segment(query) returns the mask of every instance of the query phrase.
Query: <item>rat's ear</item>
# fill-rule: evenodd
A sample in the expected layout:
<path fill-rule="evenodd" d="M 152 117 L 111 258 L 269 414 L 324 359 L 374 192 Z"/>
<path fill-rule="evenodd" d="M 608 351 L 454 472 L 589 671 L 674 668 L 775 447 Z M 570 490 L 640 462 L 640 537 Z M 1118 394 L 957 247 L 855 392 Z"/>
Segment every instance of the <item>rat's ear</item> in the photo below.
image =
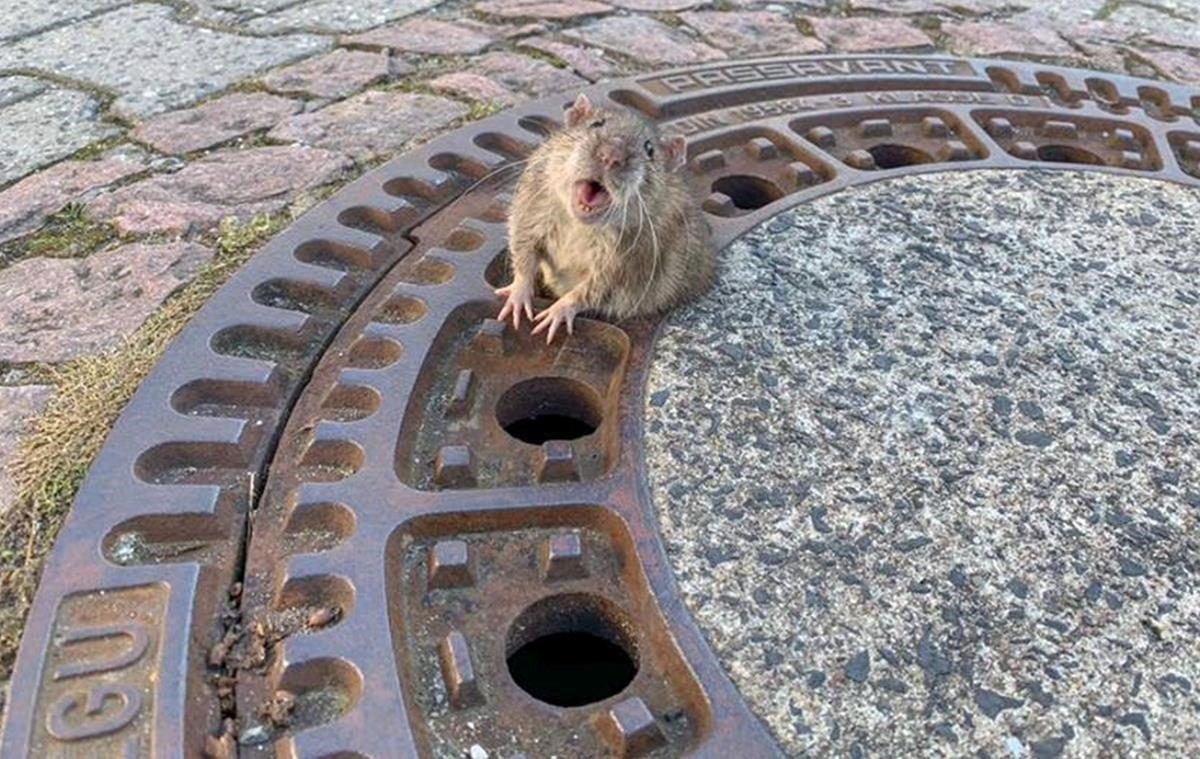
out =
<path fill-rule="evenodd" d="M 579 125 L 593 115 L 595 111 L 590 101 L 585 94 L 580 93 L 571 107 L 567 109 L 565 116 L 567 127 L 574 127 Z"/>
<path fill-rule="evenodd" d="M 664 153 L 664 162 L 668 169 L 673 171 L 682 167 L 685 163 L 687 154 L 686 141 L 684 137 L 676 135 L 667 138 L 663 143 Z"/>

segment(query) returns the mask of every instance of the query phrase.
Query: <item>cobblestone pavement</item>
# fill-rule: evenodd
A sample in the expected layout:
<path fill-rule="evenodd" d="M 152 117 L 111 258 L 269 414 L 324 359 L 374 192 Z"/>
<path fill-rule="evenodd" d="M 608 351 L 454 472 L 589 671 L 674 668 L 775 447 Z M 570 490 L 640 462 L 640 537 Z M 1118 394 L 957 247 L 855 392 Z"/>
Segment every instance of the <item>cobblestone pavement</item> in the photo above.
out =
<path fill-rule="evenodd" d="M 213 257 L 214 231 L 226 221 L 283 214 L 416 143 L 522 100 L 644 70 L 745 55 L 900 50 L 1031 59 L 1200 84 L 1200 0 L 825 0 L 758 2 L 751 0 L 537 0 L 173 0 L 169 2 L 0 0 L 0 390 L 15 400 L 0 402 L 0 465 L 7 462 L 29 420 L 54 390 L 43 384 L 45 367 L 112 349 Z M 0 513 L 14 501 L 10 481 L 0 475 Z"/>

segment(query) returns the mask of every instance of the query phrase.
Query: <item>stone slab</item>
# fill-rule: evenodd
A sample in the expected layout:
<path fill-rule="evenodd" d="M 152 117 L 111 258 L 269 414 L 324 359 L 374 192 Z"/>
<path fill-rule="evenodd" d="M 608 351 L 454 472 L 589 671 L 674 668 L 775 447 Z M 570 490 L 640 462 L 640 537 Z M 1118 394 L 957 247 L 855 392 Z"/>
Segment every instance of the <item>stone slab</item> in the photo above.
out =
<path fill-rule="evenodd" d="M 197 107 L 158 115 L 139 125 L 131 134 L 134 139 L 167 154 L 182 154 L 210 148 L 238 137 L 271 127 L 284 118 L 301 110 L 303 106 L 301 102 L 261 92 L 248 93 L 235 93 L 215 99 Z"/>
<path fill-rule="evenodd" d="M 116 10 L 76 24 L 48 31 L 0 48 L 0 68 L 15 67 L 39 70 L 93 84 L 117 93 L 112 107 L 120 116 L 134 120 L 193 103 L 257 72 L 319 52 L 331 44 L 327 39 L 311 35 L 293 35 L 263 38 L 241 36 L 180 23 L 171 8 L 150 4 L 138 4 Z"/>
<path fill-rule="evenodd" d="M 429 87 L 437 93 L 484 103 L 493 103 L 505 106 L 513 105 L 523 100 L 523 96 L 510 90 L 495 80 L 469 71 L 462 71 L 448 73 L 435 78 L 429 82 Z"/>
<path fill-rule="evenodd" d="M 0 26 L 0 43 L 23 37 L 53 26 L 57 26 L 79 20 L 129 2 L 129 0 L 70 0 L 70 2 L 53 2 L 46 0 L 0 0 L 0 18 L 3 22 Z"/>
<path fill-rule="evenodd" d="M 100 102 L 90 94 L 54 87 L 0 108 L 0 155 L 0 185 L 24 176 L 30 172 L 68 156 L 92 143 L 120 133 L 116 127 L 100 120 Z"/>
<path fill-rule="evenodd" d="M 607 0 L 611 5 L 627 10 L 645 12 L 675 12 L 689 9 L 705 4 L 705 0 Z"/>
<path fill-rule="evenodd" d="M 0 80 L 0 108 L 44 92 L 48 86 L 45 82 L 31 77 L 23 76 L 2 76 Z"/>
<path fill-rule="evenodd" d="M 475 4 L 474 9 L 479 13 L 504 19 L 542 19 L 565 21 L 590 16 L 602 15 L 612 10 L 610 5 L 592 0 L 578 0 L 574 2 L 557 2 L 545 0 L 488 0 Z"/>
<path fill-rule="evenodd" d="M 0 193 L 0 242 L 8 241 L 33 231 L 43 223 L 47 217 L 70 203 L 83 200 L 96 191 L 143 170 L 145 165 L 134 161 L 113 158 L 94 161 L 65 161 L 27 177 Z"/>
<path fill-rule="evenodd" d="M 933 46 L 932 40 L 918 29 L 899 19 L 858 17 L 850 18 L 805 17 L 817 38 L 834 50 L 845 52 L 866 52 L 880 50 L 903 50 L 929 48 Z"/>
<path fill-rule="evenodd" d="M 605 58 L 602 51 L 598 49 L 578 46 L 562 42 L 549 37 L 541 36 L 521 40 L 521 45 L 549 54 L 569 65 L 574 72 L 595 83 L 606 78 L 618 76 L 622 71 L 615 63 Z"/>
<path fill-rule="evenodd" d="M 479 52 L 495 41 L 496 36 L 488 31 L 469 28 L 463 25 L 432 19 L 413 19 L 398 25 L 379 28 L 364 33 L 343 38 L 344 44 L 366 47 L 373 50 L 392 50 L 400 52 L 442 55 L 459 55 Z"/>
<path fill-rule="evenodd" d="M 54 387 L 43 385 L 25 385 L 21 386 L 0 386 L 0 518 L 15 504 L 17 496 L 16 487 L 10 473 L 10 468 L 16 459 L 20 444 L 34 418 L 42 412 L 53 395 Z"/>
<path fill-rule="evenodd" d="M 1167 51 L 1137 51 L 1133 53 L 1135 57 L 1151 65 L 1164 76 L 1174 81 L 1189 84 L 1200 84 L 1200 58 L 1181 51 L 1169 50 Z"/>
<path fill-rule="evenodd" d="M 309 0 L 250 21 L 246 26 L 255 32 L 272 33 L 294 30 L 305 30 L 329 33 L 362 31 L 439 5 L 439 0 Z"/>
<path fill-rule="evenodd" d="M 0 361 L 21 362 L 61 362 L 113 348 L 138 327 L 174 290 L 191 279 L 212 255 L 212 251 L 195 243 L 178 242 L 161 244 L 136 243 L 96 253 L 84 259 L 25 259 L 0 272 Z"/>
<path fill-rule="evenodd" d="M 949 38 L 951 50 L 957 54 L 995 57 L 1017 55 L 1066 58 L 1077 55 L 1076 51 L 1052 27 L 1041 18 L 1029 18 L 1022 22 L 970 22 L 958 24 L 952 23 L 942 24 L 942 30 Z"/>
<path fill-rule="evenodd" d="M 300 192 L 318 187 L 344 176 L 354 164 L 342 154 L 305 146 L 277 146 L 214 153 L 191 163 L 176 173 L 158 175 L 100 196 L 88 205 L 88 213 L 95 218 L 112 222 L 124 234 L 180 234 L 212 227 L 226 217 L 233 216 L 244 220 L 260 214 L 281 210 Z"/>
<path fill-rule="evenodd" d="M 725 59 L 727 55 L 716 48 L 698 41 L 679 30 L 650 18 L 638 16 L 612 16 L 599 19 L 583 26 L 564 30 L 563 34 L 570 38 L 620 55 L 627 56 L 645 64 L 661 65 L 697 63 Z"/>
<path fill-rule="evenodd" d="M 494 52 L 473 60 L 468 72 L 487 77 L 499 83 L 509 90 L 535 96 L 571 90 L 586 85 L 586 81 L 568 70 L 556 67 L 546 62 L 523 55 L 505 52 Z"/>
<path fill-rule="evenodd" d="M 768 221 L 724 251 L 719 285 L 708 297 L 671 315 L 652 358 L 646 406 L 646 458 L 661 529 L 684 600 L 740 691 L 792 756 L 1015 756 L 1185 756 L 1200 738 L 1190 703 L 1200 679 L 1200 581 L 1195 574 L 1200 498 L 1200 352 L 1194 337 L 1200 326 L 1200 195 L 1187 187 L 1095 174 L 1022 171 L 917 175 L 844 191 Z"/>
<path fill-rule="evenodd" d="M 366 87 L 412 71 L 411 65 L 399 60 L 390 61 L 385 54 L 339 49 L 324 55 L 295 64 L 273 72 L 264 78 L 266 85 L 274 91 L 289 94 L 301 94 L 324 98 L 343 98 Z"/>
<path fill-rule="evenodd" d="M 687 24 L 698 31 L 707 42 L 733 55 L 745 57 L 775 54 L 802 54 L 825 50 L 825 46 L 819 39 L 801 34 L 794 21 L 785 14 L 763 11 L 724 12 L 718 11 L 696 11 L 683 13 L 680 17 Z"/>
<path fill-rule="evenodd" d="M 435 96 L 397 92 L 369 91 L 314 112 L 295 115 L 277 126 L 268 134 L 272 139 L 303 144 L 342 152 L 360 159 L 367 159 L 395 151 L 416 139 L 427 137 L 439 131 L 454 120 L 467 114 L 467 108 L 463 104 Z"/>
<path fill-rule="evenodd" d="M 1114 10 L 1110 17 L 1111 22 L 1129 27 L 1144 35 L 1147 40 L 1155 44 L 1189 49 L 1200 50 L 1200 23 L 1184 20 L 1175 15 L 1141 5 L 1125 4 Z"/>

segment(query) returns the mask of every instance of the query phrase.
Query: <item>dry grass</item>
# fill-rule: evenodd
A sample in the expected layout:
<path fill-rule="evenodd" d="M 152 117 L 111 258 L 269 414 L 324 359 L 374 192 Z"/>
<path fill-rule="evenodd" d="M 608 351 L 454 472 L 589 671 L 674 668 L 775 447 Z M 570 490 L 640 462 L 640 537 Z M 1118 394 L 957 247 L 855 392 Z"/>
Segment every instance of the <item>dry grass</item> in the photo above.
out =
<path fill-rule="evenodd" d="M 47 554 L 68 511 L 86 471 L 123 407 L 170 343 L 200 306 L 248 259 L 255 248 L 289 222 L 292 215 L 280 214 L 241 223 L 226 221 L 210 241 L 218 250 L 211 263 L 189 284 L 174 294 L 134 333 L 115 349 L 47 369 L 45 379 L 55 386 L 55 394 L 44 413 L 36 421 L 18 453 L 12 473 L 18 487 L 18 501 L 0 525 L 0 681 L 9 679 L 23 625 Z"/>

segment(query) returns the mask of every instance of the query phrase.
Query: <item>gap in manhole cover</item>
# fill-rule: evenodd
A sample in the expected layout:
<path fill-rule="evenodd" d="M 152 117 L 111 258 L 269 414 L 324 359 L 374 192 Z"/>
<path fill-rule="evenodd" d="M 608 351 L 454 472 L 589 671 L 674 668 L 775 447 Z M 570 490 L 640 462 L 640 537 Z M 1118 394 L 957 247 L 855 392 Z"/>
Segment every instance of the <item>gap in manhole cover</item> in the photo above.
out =
<path fill-rule="evenodd" d="M 521 159 L 560 124 L 565 95 L 523 106 L 448 135 L 361 178 L 278 236 L 198 313 L 124 411 L 83 486 L 45 571 L 13 678 L 2 748 L 4 755 L 195 755 L 234 718 L 230 741 L 242 755 L 462 756 L 475 744 L 499 756 L 779 755 L 783 749 L 731 680 L 683 600 L 660 538 L 643 459 L 643 394 L 658 324 L 581 320 L 574 335 L 548 346 L 496 323 L 492 288 L 506 277 L 504 214 L 516 171 L 493 172 Z M 1200 186 L 1200 97 L 1182 87 L 1055 67 L 977 60 L 885 55 L 771 60 L 701 66 L 590 88 L 594 101 L 626 104 L 689 139 L 690 181 L 722 246 L 789 208 L 848 187 L 923 172 L 976 169 L 1072 169 Z M 987 695 L 979 708 L 1007 707 Z"/>

